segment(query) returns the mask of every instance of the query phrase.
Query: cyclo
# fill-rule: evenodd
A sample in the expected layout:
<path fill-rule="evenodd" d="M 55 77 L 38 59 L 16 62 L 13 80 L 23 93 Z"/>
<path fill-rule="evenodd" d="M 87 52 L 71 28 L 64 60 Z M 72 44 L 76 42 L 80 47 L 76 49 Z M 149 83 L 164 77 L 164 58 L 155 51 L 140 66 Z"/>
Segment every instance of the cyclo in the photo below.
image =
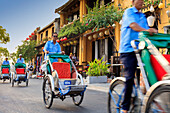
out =
<path fill-rule="evenodd" d="M 15 71 L 13 75 L 12 76 L 12 87 L 13 87 L 15 82 L 17 82 L 18 86 L 21 82 L 26 82 L 26 86 L 28 86 L 28 80 L 29 82 L 28 77 L 28 75 L 26 71 L 26 64 L 20 63 L 16 63 L 15 66 Z"/>
<path fill-rule="evenodd" d="M 133 87 L 131 106 L 129 112 L 138 113 L 142 112 L 143 113 L 168 113 L 170 110 L 170 54 L 170 35 L 168 34 L 160 34 L 162 33 L 155 34 L 151 36 L 148 32 L 141 32 L 139 35 L 139 40 L 133 40 L 131 43 L 132 47 L 134 48 L 140 70 L 143 77 L 144 84 L 146 88 L 146 95 L 145 93 L 141 91 L 140 84 L 140 76 L 136 76 L 135 81 L 135 83 Z M 111 83 L 110 84 L 108 96 L 108 112 L 111 113 L 120 113 L 121 105 L 124 96 L 124 88 L 125 78 L 123 77 L 118 77 L 114 79 L 113 79 Z M 159 48 L 164 48 L 164 52 L 165 54 L 164 55 L 160 53 Z M 139 45 L 135 44 L 139 42 Z"/>
<path fill-rule="evenodd" d="M 3 80 L 3 82 L 6 81 L 7 78 L 10 82 L 11 84 L 11 78 L 10 74 L 11 76 L 10 71 L 10 65 L 1 65 L 1 71 L 0 80 Z"/>
<path fill-rule="evenodd" d="M 83 79 L 81 74 L 78 73 L 75 66 L 70 58 L 66 55 L 59 54 L 53 53 L 55 54 L 49 54 L 49 55 L 45 61 L 43 61 L 41 68 L 44 74 L 43 85 L 42 89 L 43 91 L 43 98 L 46 108 L 48 108 L 48 109 L 52 106 L 53 100 L 53 98 L 58 98 L 62 100 L 62 101 L 67 97 L 72 97 L 73 103 L 78 106 L 82 103 L 84 97 L 84 93 L 86 89 L 87 85 L 84 85 Z M 57 58 L 59 59 L 57 60 L 62 62 L 53 62 L 53 59 L 55 59 Z"/>

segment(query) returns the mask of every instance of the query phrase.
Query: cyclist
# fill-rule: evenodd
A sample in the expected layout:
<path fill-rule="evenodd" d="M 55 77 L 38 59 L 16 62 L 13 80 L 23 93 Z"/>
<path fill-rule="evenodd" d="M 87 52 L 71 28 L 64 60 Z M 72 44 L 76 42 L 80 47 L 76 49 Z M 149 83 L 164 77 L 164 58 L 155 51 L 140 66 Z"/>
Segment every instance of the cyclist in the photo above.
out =
<path fill-rule="evenodd" d="M 32 62 L 31 64 L 28 68 L 29 75 L 28 79 L 29 78 L 31 77 L 32 79 L 33 67 L 34 69 Z"/>
<path fill-rule="evenodd" d="M 22 54 L 19 54 L 19 58 L 18 58 L 16 63 L 25 63 L 24 58 L 22 58 Z"/>
<path fill-rule="evenodd" d="M 44 47 L 44 52 L 47 54 L 51 54 L 48 52 L 53 52 L 61 54 L 64 54 L 64 51 L 61 51 L 61 48 L 59 44 L 56 40 L 57 40 L 58 36 L 57 32 L 54 32 L 52 35 L 52 40 L 47 42 Z M 57 58 L 52 61 L 54 62 L 58 62 L 58 59 Z M 46 55 L 45 58 L 46 60 Z"/>
<path fill-rule="evenodd" d="M 2 64 L 3 65 L 10 65 L 9 60 L 8 62 L 8 57 L 6 57 Z"/>
<path fill-rule="evenodd" d="M 123 16 L 122 20 L 123 22 L 121 28 L 121 34 L 120 49 L 119 51 L 120 55 L 120 59 L 124 65 L 125 69 L 125 75 L 126 79 L 125 86 L 125 90 L 124 99 L 122 103 L 122 108 L 121 112 L 123 113 L 127 113 L 128 111 L 129 110 L 131 97 L 132 89 L 134 82 L 135 73 L 137 65 L 137 61 L 136 56 L 132 47 L 130 43 L 133 40 L 138 39 L 138 36 L 139 32 L 144 31 L 146 31 L 150 33 L 150 34 L 155 33 L 157 33 L 157 30 L 153 28 L 149 28 L 147 22 L 145 15 L 141 12 L 140 13 L 140 9 L 143 7 L 144 1 L 145 0 L 132 0 L 133 7 L 126 9 Z"/>

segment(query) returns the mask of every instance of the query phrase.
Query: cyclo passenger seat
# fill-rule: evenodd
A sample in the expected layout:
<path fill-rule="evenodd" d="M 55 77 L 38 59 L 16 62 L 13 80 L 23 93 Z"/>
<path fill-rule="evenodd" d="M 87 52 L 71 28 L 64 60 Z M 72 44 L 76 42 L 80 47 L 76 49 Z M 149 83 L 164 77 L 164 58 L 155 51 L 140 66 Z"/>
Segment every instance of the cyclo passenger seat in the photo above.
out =
<path fill-rule="evenodd" d="M 3 68 L 2 70 L 2 74 L 9 74 L 9 69 L 7 68 Z"/>
<path fill-rule="evenodd" d="M 71 72 L 70 63 L 60 62 L 55 62 L 53 63 L 52 64 L 53 68 L 57 71 L 58 75 L 59 82 L 63 85 L 61 86 L 65 85 L 63 86 L 68 85 L 74 85 L 76 81 L 76 76 L 72 77 L 71 76 Z"/>

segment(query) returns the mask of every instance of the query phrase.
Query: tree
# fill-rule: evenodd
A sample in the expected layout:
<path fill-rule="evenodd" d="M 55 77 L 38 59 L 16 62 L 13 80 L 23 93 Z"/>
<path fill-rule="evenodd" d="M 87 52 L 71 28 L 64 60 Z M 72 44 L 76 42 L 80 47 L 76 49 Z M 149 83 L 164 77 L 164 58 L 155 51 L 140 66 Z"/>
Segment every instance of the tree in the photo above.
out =
<path fill-rule="evenodd" d="M 14 61 L 12 62 L 16 62 L 17 56 L 15 52 L 14 52 L 10 54 L 10 58 Z"/>
<path fill-rule="evenodd" d="M 9 52 L 7 48 L 0 47 L 0 57 L 5 56 L 5 57 L 9 56 Z"/>
<path fill-rule="evenodd" d="M 35 48 L 36 42 L 34 41 L 23 41 L 22 40 L 23 44 L 17 47 L 16 57 L 17 56 L 19 56 L 19 54 L 22 54 L 22 56 L 25 60 L 27 62 L 32 60 L 38 52 L 37 51 Z"/>
<path fill-rule="evenodd" d="M 2 29 L 4 28 L 1 26 L 0 27 L 0 40 L 1 42 L 0 43 L 4 43 L 5 44 L 10 41 L 10 38 L 8 33 L 6 33 L 6 29 Z"/>

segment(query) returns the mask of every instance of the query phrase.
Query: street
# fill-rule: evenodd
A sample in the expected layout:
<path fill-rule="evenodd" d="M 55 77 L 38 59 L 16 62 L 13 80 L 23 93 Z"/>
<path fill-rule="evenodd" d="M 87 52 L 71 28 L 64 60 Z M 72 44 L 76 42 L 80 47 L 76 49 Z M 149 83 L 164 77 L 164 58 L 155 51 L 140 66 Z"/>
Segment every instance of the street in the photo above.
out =
<path fill-rule="evenodd" d="M 30 78 L 28 87 L 25 86 L 25 82 L 21 83 L 19 86 L 15 83 L 14 87 L 11 87 L 11 85 L 7 80 L 4 84 L 1 80 L 0 83 L 0 104 L 1 102 L 0 109 L 0 113 L 107 113 L 107 93 L 105 92 L 103 92 L 92 90 L 87 89 L 85 93 L 84 99 L 81 105 L 79 106 L 75 106 L 72 100 L 72 98 L 67 98 L 63 101 L 62 101 L 59 99 L 54 99 L 52 107 L 49 109 L 47 109 L 45 108 L 42 96 L 42 89 L 41 91 L 42 83 L 42 79 L 31 79 Z"/>

